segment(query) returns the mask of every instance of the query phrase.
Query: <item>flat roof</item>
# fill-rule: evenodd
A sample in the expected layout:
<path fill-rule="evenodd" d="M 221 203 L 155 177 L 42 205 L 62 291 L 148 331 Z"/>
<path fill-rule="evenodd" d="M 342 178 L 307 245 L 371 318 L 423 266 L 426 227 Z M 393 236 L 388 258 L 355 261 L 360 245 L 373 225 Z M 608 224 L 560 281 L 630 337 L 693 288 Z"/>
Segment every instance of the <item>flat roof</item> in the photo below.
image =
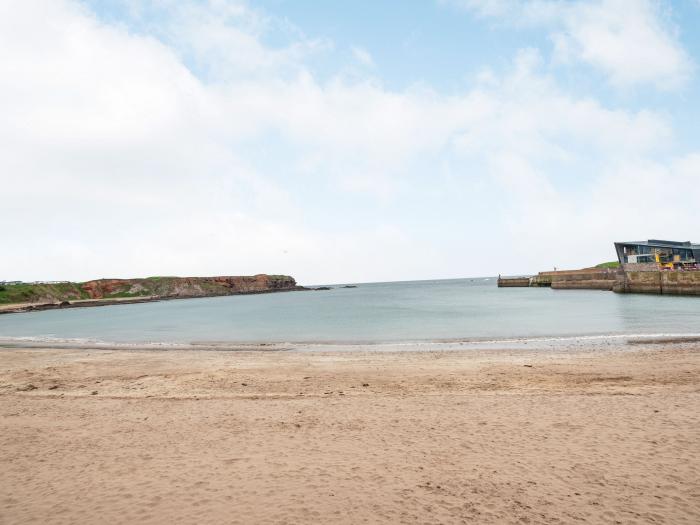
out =
<path fill-rule="evenodd" d="M 615 242 L 615 244 L 628 245 L 632 245 L 653 246 L 658 247 L 681 248 L 700 249 L 700 244 L 695 244 L 689 241 L 679 242 L 681 241 L 672 241 L 651 239 L 646 241 L 635 241 L 619 242 Z"/>

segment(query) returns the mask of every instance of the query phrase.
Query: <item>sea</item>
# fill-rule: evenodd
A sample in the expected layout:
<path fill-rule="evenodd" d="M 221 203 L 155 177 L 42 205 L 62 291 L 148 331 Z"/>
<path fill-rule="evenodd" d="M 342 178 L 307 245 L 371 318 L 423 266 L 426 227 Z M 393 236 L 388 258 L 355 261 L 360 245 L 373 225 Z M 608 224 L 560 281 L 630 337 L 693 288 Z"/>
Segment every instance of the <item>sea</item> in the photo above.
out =
<path fill-rule="evenodd" d="M 700 298 L 616 293 L 590 290 L 554 290 L 547 288 L 497 288 L 495 277 L 356 284 L 354 288 L 331 284 L 331 290 L 305 291 L 190 299 L 0 315 L 0 344 L 7 345 L 40 343 L 125 346 L 221 346 L 240 344 L 293 344 L 327 348 L 333 345 L 370 345 L 408 348 L 425 343 L 504 347 L 546 341 L 586 341 L 665 337 L 696 337 L 700 335 Z"/>

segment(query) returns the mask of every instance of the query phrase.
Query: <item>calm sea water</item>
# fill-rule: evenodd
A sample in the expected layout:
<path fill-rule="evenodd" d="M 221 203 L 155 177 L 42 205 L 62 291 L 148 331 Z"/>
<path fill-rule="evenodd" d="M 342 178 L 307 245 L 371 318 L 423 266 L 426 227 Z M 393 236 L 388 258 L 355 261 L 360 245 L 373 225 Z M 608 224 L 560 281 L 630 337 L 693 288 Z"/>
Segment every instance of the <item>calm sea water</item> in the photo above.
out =
<path fill-rule="evenodd" d="M 208 342 L 387 342 L 453 340 L 496 340 L 525 337 L 654 334 L 697 334 L 700 330 L 700 298 L 617 294 L 611 292 L 553 290 L 545 288 L 497 288 L 495 279 L 470 279 L 361 284 L 351 289 L 337 287 L 331 290 L 167 301 L 151 303 L 48 311 L 0 316 L 0 338 L 79 339 L 121 343 L 166 342 L 177 343 Z"/>

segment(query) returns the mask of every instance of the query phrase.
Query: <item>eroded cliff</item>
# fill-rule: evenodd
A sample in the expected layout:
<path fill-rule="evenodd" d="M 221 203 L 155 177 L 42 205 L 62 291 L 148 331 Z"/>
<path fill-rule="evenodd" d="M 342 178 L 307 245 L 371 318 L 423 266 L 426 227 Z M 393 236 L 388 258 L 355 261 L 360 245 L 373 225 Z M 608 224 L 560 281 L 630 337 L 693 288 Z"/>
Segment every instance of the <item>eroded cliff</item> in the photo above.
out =
<path fill-rule="evenodd" d="M 297 290 L 304 288 L 297 286 L 295 279 L 289 276 L 260 274 L 252 276 L 178 277 L 155 277 L 131 279 L 101 279 L 78 283 L 27 283 L 3 285 L 0 289 L 0 304 L 35 303 L 56 303 L 94 300 L 151 298 L 156 299 L 218 296 Z"/>

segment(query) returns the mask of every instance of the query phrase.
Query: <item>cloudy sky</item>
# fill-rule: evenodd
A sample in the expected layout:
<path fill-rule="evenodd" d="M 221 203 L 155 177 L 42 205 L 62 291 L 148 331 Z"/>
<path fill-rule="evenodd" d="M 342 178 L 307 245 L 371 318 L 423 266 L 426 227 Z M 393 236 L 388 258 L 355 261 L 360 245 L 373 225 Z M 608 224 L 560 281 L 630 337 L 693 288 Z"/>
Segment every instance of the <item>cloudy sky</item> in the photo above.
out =
<path fill-rule="evenodd" d="M 614 259 L 613 240 L 660 238 L 700 240 L 700 1 L 594 0 L 587 1 L 445 0 L 322 2 L 311 0 L 0 0 L 0 189 L 2 193 L 0 279 L 75 279 L 161 275 L 228 275 L 286 272 L 305 284 L 482 276 L 580 267 Z"/>

